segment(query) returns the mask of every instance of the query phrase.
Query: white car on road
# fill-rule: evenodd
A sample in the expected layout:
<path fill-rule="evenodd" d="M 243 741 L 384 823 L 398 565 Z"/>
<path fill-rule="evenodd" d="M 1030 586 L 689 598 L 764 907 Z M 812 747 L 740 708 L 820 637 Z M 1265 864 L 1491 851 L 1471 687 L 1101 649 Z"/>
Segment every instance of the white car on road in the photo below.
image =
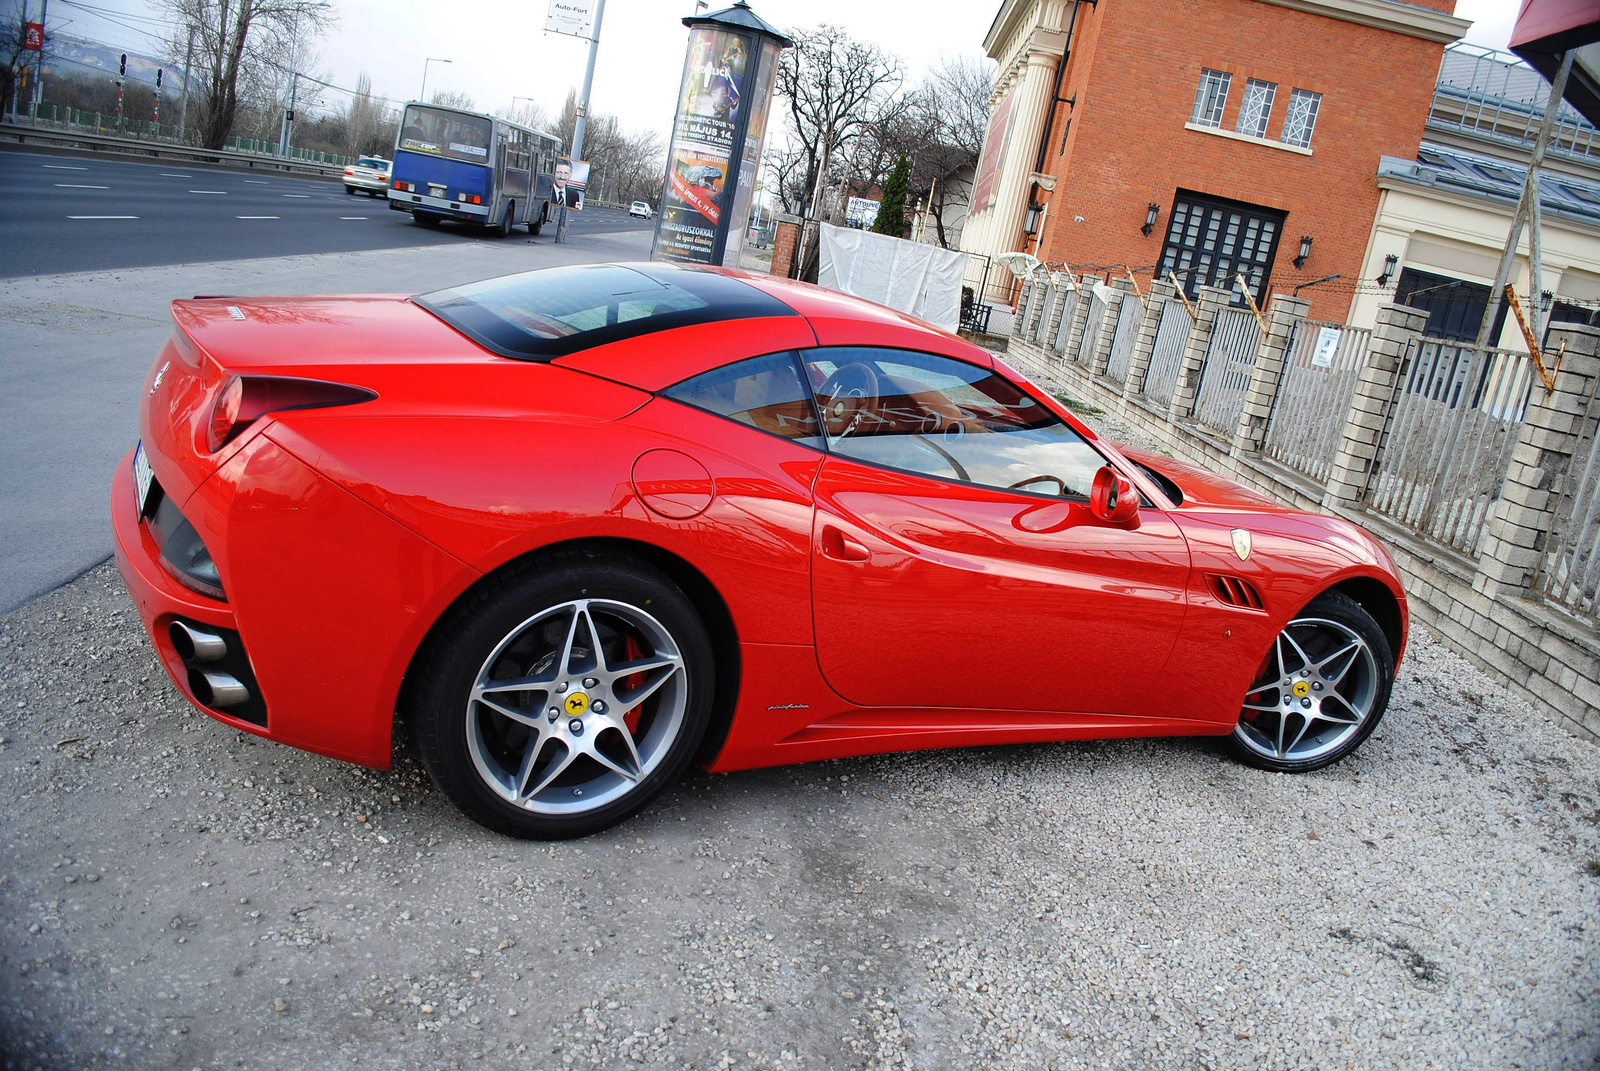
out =
<path fill-rule="evenodd" d="M 652 218 L 653 214 L 653 210 L 650 205 L 642 201 L 634 201 L 630 207 L 629 212 L 630 217 L 636 216 L 648 219 Z"/>
<path fill-rule="evenodd" d="M 386 193 L 391 170 L 391 162 L 381 157 L 360 157 L 352 164 L 344 168 L 343 183 L 347 194 L 355 194 L 358 190 L 372 196 L 381 196 Z"/>

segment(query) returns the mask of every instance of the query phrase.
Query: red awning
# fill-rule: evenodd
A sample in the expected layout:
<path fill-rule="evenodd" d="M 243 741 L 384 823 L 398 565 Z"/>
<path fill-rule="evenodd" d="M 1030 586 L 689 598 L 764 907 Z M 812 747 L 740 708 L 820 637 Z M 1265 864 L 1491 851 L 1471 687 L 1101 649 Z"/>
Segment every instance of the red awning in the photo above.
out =
<path fill-rule="evenodd" d="M 1564 94 L 1564 99 L 1592 123 L 1600 126 L 1600 0 L 1524 0 L 1510 39 L 1511 50 L 1550 80 L 1554 80 L 1563 52 L 1575 50 L 1573 67 Z"/>

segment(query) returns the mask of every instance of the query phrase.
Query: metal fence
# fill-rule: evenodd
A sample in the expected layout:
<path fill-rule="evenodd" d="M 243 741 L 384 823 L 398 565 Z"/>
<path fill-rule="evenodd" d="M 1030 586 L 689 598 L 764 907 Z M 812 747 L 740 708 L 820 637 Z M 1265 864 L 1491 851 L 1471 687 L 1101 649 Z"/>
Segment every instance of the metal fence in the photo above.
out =
<path fill-rule="evenodd" d="M 1387 429 L 1366 494 L 1367 505 L 1430 538 L 1474 557 L 1479 553 L 1484 522 L 1499 495 L 1535 377 L 1527 354 L 1488 348 L 1474 359 L 1471 344 L 1426 338 L 1412 345 L 1405 371 L 1399 379 Z"/>
<path fill-rule="evenodd" d="M 1090 364 L 1100 329 L 1107 311 L 1108 303 L 1097 294 L 1092 294 L 1091 304 L 1084 330 L 1077 353 L 1072 355 L 1077 362 L 1085 366 Z"/>
<path fill-rule="evenodd" d="M 1172 299 L 1165 301 L 1158 326 L 1151 358 L 1142 387 L 1142 393 L 1151 401 L 1163 407 L 1170 405 L 1193 323 L 1192 318 L 1181 300 Z"/>
<path fill-rule="evenodd" d="M 1064 353 L 1069 341 L 1072 322 L 1076 312 L 1077 305 L 1081 297 L 1081 290 L 1073 289 L 1068 292 L 1064 303 L 1061 316 L 1054 337 L 1053 346 L 1056 351 Z"/>
<path fill-rule="evenodd" d="M 1126 381 L 1144 313 L 1144 305 L 1136 295 L 1128 294 L 1123 299 L 1111 347 L 1110 358 L 1106 375 L 1120 385 Z"/>
<path fill-rule="evenodd" d="M 1557 506 L 1553 526 L 1534 578 L 1534 588 L 1548 599 L 1592 620 L 1600 616 L 1600 438 L 1594 417 L 1595 403 L 1591 400 L 1590 412 L 1585 420 L 1578 444 L 1572 455 Z"/>
<path fill-rule="evenodd" d="M 194 146 L 198 131 L 192 127 L 182 139 L 175 124 L 128 118 L 119 119 L 115 114 L 85 111 L 57 105 L 41 105 L 34 117 L 23 116 L 21 121 L 35 128 L 88 131 L 98 135 L 109 135 L 177 145 Z M 223 147 L 228 150 L 278 158 L 277 142 L 229 136 Z M 284 159 L 343 167 L 354 158 L 336 154 L 290 147 Z"/>
<path fill-rule="evenodd" d="M 1263 449 L 1269 456 L 1322 484 L 1327 481 L 1340 441 L 1344 422 L 1367 359 L 1371 330 L 1306 320 L 1295 324 L 1265 434 Z"/>
<path fill-rule="evenodd" d="M 1231 435 L 1237 424 L 1254 367 L 1261 326 L 1249 310 L 1226 308 L 1219 311 L 1202 371 L 1194 413 L 1196 421 Z"/>
<path fill-rule="evenodd" d="M 1036 344 L 1044 345 L 1047 335 L 1050 314 L 1058 292 L 1057 288 L 1049 283 L 1036 288 L 1040 294 L 1039 304 L 1036 314 L 1036 319 L 1033 324 L 1032 337 Z"/>

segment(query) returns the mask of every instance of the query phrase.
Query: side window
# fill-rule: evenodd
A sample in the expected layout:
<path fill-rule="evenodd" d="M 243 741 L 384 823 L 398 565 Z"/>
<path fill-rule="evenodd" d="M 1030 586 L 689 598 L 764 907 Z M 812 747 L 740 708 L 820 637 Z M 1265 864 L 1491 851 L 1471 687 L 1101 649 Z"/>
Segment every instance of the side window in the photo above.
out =
<path fill-rule="evenodd" d="M 808 392 L 801 381 L 796 354 L 787 352 L 740 361 L 685 380 L 662 393 L 667 397 L 816 449 L 824 448 Z"/>
<path fill-rule="evenodd" d="M 1087 498 L 1094 473 L 1106 462 L 1079 434 L 1026 393 L 995 372 L 963 362 L 913 351 L 857 347 L 838 347 L 807 351 L 801 355 L 815 396 L 829 450 L 863 461 L 940 478 L 1037 494 Z"/>

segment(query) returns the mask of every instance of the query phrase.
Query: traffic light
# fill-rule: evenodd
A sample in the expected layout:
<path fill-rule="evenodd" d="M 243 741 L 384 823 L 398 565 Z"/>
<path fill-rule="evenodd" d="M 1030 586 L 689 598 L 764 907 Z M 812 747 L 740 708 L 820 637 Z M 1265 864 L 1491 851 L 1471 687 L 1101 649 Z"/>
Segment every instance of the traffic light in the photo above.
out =
<path fill-rule="evenodd" d="M 158 69 L 158 70 L 155 86 L 159 89 L 162 84 L 162 77 L 163 73 L 162 69 Z"/>
<path fill-rule="evenodd" d="M 119 76 L 126 76 L 127 53 L 120 56 L 119 69 Z"/>

